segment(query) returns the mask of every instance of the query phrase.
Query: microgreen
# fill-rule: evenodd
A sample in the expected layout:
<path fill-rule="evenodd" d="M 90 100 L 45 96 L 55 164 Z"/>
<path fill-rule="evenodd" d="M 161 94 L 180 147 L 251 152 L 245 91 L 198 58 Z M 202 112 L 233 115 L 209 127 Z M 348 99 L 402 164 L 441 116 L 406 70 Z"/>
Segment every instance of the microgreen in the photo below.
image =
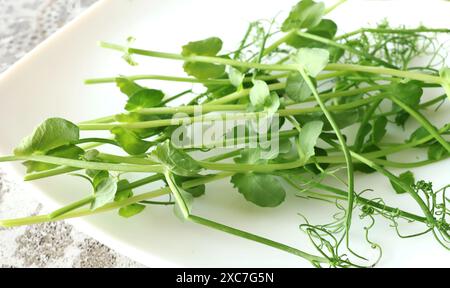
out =
<path fill-rule="evenodd" d="M 176 148 L 167 140 L 156 147 L 156 149 L 152 152 L 152 156 L 158 161 L 167 167 L 173 174 L 183 176 L 194 176 L 198 174 L 203 168 L 188 154 L 184 151 Z M 173 176 L 170 177 L 173 178 Z"/>
<path fill-rule="evenodd" d="M 306 31 L 309 34 L 320 36 L 328 39 L 332 39 L 336 35 L 337 31 L 337 26 L 335 22 L 329 19 L 323 19 L 318 25 L 311 28 Z M 296 48 L 300 48 L 304 47 L 309 48 L 327 48 L 327 46 L 322 43 L 317 41 L 313 41 L 297 35 L 292 35 L 286 42 L 286 44 L 290 45 Z"/>
<path fill-rule="evenodd" d="M 305 164 L 310 158 L 310 157 L 314 156 L 315 152 L 314 148 L 321 133 L 322 133 L 323 123 L 319 121 L 313 121 L 309 122 L 300 130 L 298 138 L 297 147 L 299 155 L 300 160 Z"/>
<path fill-rule="evenodd" d="M 416 183 L 414 175 L 411 171 L 407 171 L 399 175 L 398 179 L 403 183 L 409 187 L 414 187 L 412 186 Z M 401 194 L 408 192 L 400 186 L 396 183 L 392 181 L 391 180 L 391 184 L 394 189 L 396 193 Z"/>
<path fill-rule="evenodd" d="M 372 128 L 371 140 L 373 144 L 376 144 L 380 142 L 386 134 L 387 132 L 386 125 L 387 127 L 388 119 L 384 116 L 380 116 L 382 117 L 378 117 L 374 122 Z"/>
<path fill-rule="evenodd" d="M 50 118 L 46 120 L 35 129 L 32 134 L 23 139 L 19 145 L 14 150 L 14 155 L 21 156 L 35 154 L 44 154 L 51 150 L 61 146 L 70 144 L 79 140 L 79 128 L 73 123 L 61 118 Z"/>
<path fill-rule="evenodd" d="M 138 65 L 132 58 L 136 55 L 181 61 L 185 72 L 194 77 L 159 75 L 136 75 L 90 79 L 86 83 L 115 83 L 122 94 L 127 96 L 127 106 L 116 114 L 76 124 L 61 118 L 49 118 L 19 143 L 12 156 L 0 157 L 0 162 L 23 161 L 27 169 L 26 181 L 72 173 L 80 179 L 88 180 L 93 189 L 89 196 L 46 215 L 0 221 L 0 226 L 11 227 L 67 219 L 115 210 L 122 217 L 129 218 L 142 212 L 147 205 L 174 206 L 174 212 L 180 219 L 257 242 L 303 258 L 316 267 L 371 267 L 380 262 L 382 243 L 374 242 L 373 229 L 378 219 L 385 219 L 401 238 L 410 238 L 430 233 L 440 245 L 450 250 L 449 198 L 446 194 L 447 186 L 436 190 L 431 183 L 414 176 L 414 168 L 440 161 L 448 161 L 450 150 L 450 125 L 439 126 L 426 117 L 425 109 L 446 109 L 445 103 L 450 95 L 450 69 L 441 67 L 447 58 L 441 52 L 445 49 L 436 33 L 449 34 L 450 29 L 421 27 L 415 28 L 393 27 L 385 20 L 372 29 L 365 27 L 340 35 L 337 23 L 323 17 L 346 0 L 326 8 L 324 4 L 308 0 L 303 0 L 294 6 L 278 31 L 274 20 L 251 22 L 236 50 L 222 51 L 223 41 L 216 37 L 190 42 L 183 46 L 180 54 L 134 48 L 134 38 L 129 38 L 126 46 L 103 42 L 100 46 L 124 53 L 123 58 L 131 65 Z M 243 200 L 259 207 L 279 207 L 287 198 L 288 190 L 301 201 L 321 201 L 322 205 L 333 205 L 337 212 L 326 224 L 314 224 L 303 211 L 299 211 L 299 230 L 305 233 L 317 255 L 310 254 L 284 244 L 192 214 L 197 198 L 208 193 L 208 183 L 228 178 Z M 202 121 L 211 117 L 231 117 L 239 122 L 268 116 L 272 122 L 278 116 L 278 130 L 270 128 L 266 134 L 257 133 L 253 123 L 238 123 L 230 130 L 213 131 L 228 141 L 211 141 L 220 145 L 193 144 L 186 147 L 174 142 L 180 129 L 194 129 L 193 138 L 203 133 L 195 130 L 197 125 L 211 128 Z M 419 207 L 415 213 L 385 204 L 386 190 L 372 190 L 370 199 L 365 192 L 372 189 L 359 177 L 360 173 L 376 173 L 390 182 L 400 204 L 406 196 Z M 195 86 L 167 98 L 161 90 L 143 86 L 146 80 L 185 82 Z M 427 159 L 414 162 L 407 158 L 402 162 L 392 160 L 391 155 L 401 152 L 420 153 L 427 153 Z M 354 242 L 362 239 L 378 256 L 372 259 L 363 250 L 356 252 Z M 104 131 L 112 137 L 80 138 L 80 130 Z M 392 135 L 403 137 L 390 122 L 412 130 L 411 134 L 399 140 L 390 140 Z M 162 187 L 148 193 L 138 193 L 138 188 L 160 180 Z M 424 230 L 406 236 L 401 230 L 412 222 Z M 421 101 L 427 89 L 441 89 L 440 96 Z M 104 152 L 102 145 L 114 145 L 122 153 L 112 154 Z M 132 172 L 150 174 L 131 182 L 127 174 Z M 361 231 L 354 223 L 356 216 L 367 223 Z M 187 105 L 175 105 L 175 99 L 187 98 Z M 277 140 L 276 150 L 262 146 Z M 179 113 L 188 113 L 181 119 L 169 119 Z M 252 141 L 266 135 L 268 141 Z M 170 200 L 156 199 L 169 194 Z M 316 205 L 314 210 L 319 214 L 321 206 Z M 392 174 L 391 168 L 402 170 Z M 245 135 L 238 133 L 242 127 Z"/>
<path fill-rule="evenodd" d="M 232 85 L 239 88 L 242 84 L 245 76 L 241 71 L 230 66 L 228 70 L 228 73 L 229 79 Z"/>
<path fill-rule="evenodd" d="M 263 107 L 266 101 L 270 96 L 270 90 L 267 84 L 263 81 L 259 80 L 255 80 L 254 82 L 253 80 L 253 86 L 250 91 L 249 95 L 251 104 L 256 107 Z"/>
<path fill-rule="evenodd" d="M 58 157 L 72 159 L 78 159 L 84 154 L 84 150 L 77 146 L 72 144 L 68 144 L 70 145 L 61 146 L 51 150 L 45 154 L 49 156 Z M 23 163 L 27 168 L 27 173 L 38 172 L 53 169 L 57 167 L 57 165 L 50 164 L 42 162 L 30 161 L 26 161 Z"/>
<path fill-rule="evenodd" d="M 216 37 L 213 37 L 198 41 L 190 42 L 182 47 L 182 56 L 191 56 L 195 55 L 200 56 L 215 56 L 219 53 L 222 48 L 222 40 Z M 184 69 L 186 73 L 199 79 L 218 78 L 225 73 L 225 67 L 221 65 L 217 65 L 208 63 L 194 62 L 189 61 L 184 64 Z"/>
<path fill-rule="evenodd" d="M 127 188 L 129 189 L 123 187 L 128 187 L 130 186 L 130 182 L 128 180 L 125 179 L 121 180 L 117 183 L 117 190 L 114 197 L 114 201 L 116 202 L 120 202 L 128 199 L 132 197 L 133 197 L 134 193 L 133 193 L 132 189 Z M 144 210 L 146 206 L 145 205 L 133 203 L 133 204 L 128 205 L 120 208 L 118 214 L 123 217 L 125 218 L 129 218 L 134 216 L 140 213 Z"/>
<path fill-rule="evenodd" d="M 94 196 L 95 198 L 91 205 L 91 210 L 95 210 L 106 205 L 114 200 L 117 189 L 117 180 L 116 180 L 111 177 L 103 177 L 99 181 L 99 182 L 94 184 L 95 186 Z"/>
<path fill-rule="evenodd" d="M 133 131 L 120 127 L 116 127 L 111 130 L 111 134 L 115 135 L 115 139 L 124 150 L 131 155 L 137 155 L 145 153 L 152 145 L 152 143 L 147 141 L 141 140 Z"/>
<path fill-rule="evenodd" d="M 327 50 L 319 48 L 300 48 L 293 58 L 293 61 L 301 66 L 306 72 L 310 77 L 315 77 L 325 68 L 329 61 L 329 53 Z"/>
<path fill-rule="evenodd" d="M 139 85 L 133 81 L 122 77 L 120 77 L 115 80 L 122 93 L 123 93 L 129 97 L 129 99 L 125 107 L 125 110 L 130 111 L 158 106 L 160 105 L 163 98 L 164 98 L 164 94 L 161 90 L 150 89 Z"/>
<path fill-rule="evenodd" d="M 238 190 L 244 196 L 246 200 L 255 204 L 261 207 L 275 207 L 280 205 L 285 199 L 286 193 L 280 182 L 276 176 L 272 175 L 256 173 L 251 172 L 249 173 L 241 174 L 237 174 L 232 177 L 231 181 Z"/>
<path fill-rule="evenodd" d="M 311 0 L 303 0 L 293 7 L 287 19 L 283 23 L 281 29 L 284 33 L 294 29 L 311 28 L 319 24 L 321 19 L 325 12 L 325 5 L 322 3 L 317 3 Z"/>
<path fill-rule="evenodd" d="M 286 84 L 286 93 L 289 98 L 296 102 L 301 102 L 308 98 L 312 95 L 312 92 L 306 83 L 301 75 L 297 72 L 293 72 L 288 76 Z"/>

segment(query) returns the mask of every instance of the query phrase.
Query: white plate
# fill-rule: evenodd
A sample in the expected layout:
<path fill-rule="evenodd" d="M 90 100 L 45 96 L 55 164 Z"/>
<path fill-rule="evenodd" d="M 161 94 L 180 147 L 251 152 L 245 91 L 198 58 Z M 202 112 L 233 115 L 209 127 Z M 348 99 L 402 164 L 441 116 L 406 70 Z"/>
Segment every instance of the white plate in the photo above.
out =
<path fill-rule="evenodd" d="M 50 116 L 64 117 L 75 122 L 117 112 L 121 109 L 124 99 L 113 85 L 84 86 L 82 80 L 88 77 L 111 76 L 122 74 L 154 73 L 158 74 L 181 75 L 180 63 L 173 61 L 137 58 L 141 65 L 136 68 L 129 67 L 120 58 L 119 54 L 97 48 L 96 43 L 99 39 L 122 43 L 130 35 L 137 37 L 136 46 L 157 50 L 177 52 L 183 43 L 215 35 L 225 40 L 226 48 L 234 48 L 250 20 L 271 18 L 281 11 L 288 11 L 296 1 L 240 0 L 221 1 L 201 0 L 184 1 L 180 0 L 104 0 L 95 5 L 84 14 L 30 53 L 0 77 L 0 155 L 9 154 L 21 138 L 29 133 L 35 125 Z M 177 266 L 232 266 L 309 267 L 308 263 L 300 258 L 257 244 L 189 223 L 182 223 L 173 215 L 171 209 L 153 206 L 140 215 L 129 220 L 122 219 L 113 213 L 71 221 L 81 230 L 120 252 L 150 267 Z M 325 204 L 302 200 L 291 196 L 279 209 L 260 209 L 248 203 L 225 182 L 208 185 L 208 195 L 196 202 L 195 209 L 197 213 L 236 227 L 241 228 L 308 251 L 313 251 L 306 238 L 298 229 L 301 219 L 297 216 L 297 212 L 315 216 L 314 220 L 327 219 L 332 211 Z M 429 26 L 449 27 L 450 3 L 442 1 L 377 1 L 351 1 L 334 12 L 331 16 L 344 32 L 388 17 L 395 24 L 417 25 L 423 23 Z M 384 247 L 384 256 L 379 266 L 450 266 L 450 255 L 429 236 L 401 241 L 385 221 L 380 220 L 373 234 L 373 239 Z M 39 193 L 52 209 L 88 194 L 90 188 L 69 176 L 32 182 L 29 193 Z M 373 188 L 390 202 L 417 212 L 417 206 L 406 196 L 397 197 L 393 194 L 387 180 L 377 175 L 358 175 L 357 182 L 358 189 Z M 415 170 L 417 178 L 434 181 L 437 188 L 448 183 L 450 160 Z M 437 125 L 448 122 L 448 106 L 439 113 L 427 113 Z M 170 83 L 152 82 L 147 84 L 163 89 L 169 93 L 175 93 L 181 86 Z M 359 236 L 355 236 L 354 245 L 359 249 L 371 250 L 366 246 L 358 247 Z M 13 169 L 22 176 L 24 170 L 15 165 Z"/>

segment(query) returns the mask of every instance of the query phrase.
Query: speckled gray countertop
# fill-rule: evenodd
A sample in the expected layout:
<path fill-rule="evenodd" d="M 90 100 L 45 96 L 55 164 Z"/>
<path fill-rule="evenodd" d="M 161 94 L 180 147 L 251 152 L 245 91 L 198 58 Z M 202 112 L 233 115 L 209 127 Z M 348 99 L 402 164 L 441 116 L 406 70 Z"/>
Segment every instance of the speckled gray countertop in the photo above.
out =
<path fill-rule="evenodd" d="M 93 239 L 77 231 L 71 226 L 63 222 L 10 229 L 0 229 L 0 267 L 106 267 L 142 267 L 126 257 L 120 255 Z M 0 0 L 0 73 L 4 71 L 29 51 L 97 0 Z M 0 218 L 12 218 L 24 215 L 24 211 L 28 211 L 30 215 L 48 212 L 33 196 L 31 192 L 22 188 L 20 184 L 13 181 L 7 170 L 0 168 Z"/>

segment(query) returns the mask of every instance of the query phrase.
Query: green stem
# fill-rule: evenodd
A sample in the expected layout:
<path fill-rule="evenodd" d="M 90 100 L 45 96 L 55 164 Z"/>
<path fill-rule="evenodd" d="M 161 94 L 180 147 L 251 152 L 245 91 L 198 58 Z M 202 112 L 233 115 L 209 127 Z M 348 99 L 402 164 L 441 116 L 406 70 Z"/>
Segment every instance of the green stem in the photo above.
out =
<path fill-rule="evenodd" d="M 268 64 L 264 64 L 249 62 L 243 62 L 235 60 L 224 58 L 208 56 L 197 56 L 199 55 L 184 56 L 179 54 L 162 52 L 156 51 L 146 50 L 134 48 L 129 48 L 124 46 L 111 43 L 104 42 L 100 42 L 101 47 L 118 51 L 126 53 L 158 58 L 162 58 L 174 60 L 178 60 L 188 62 L 198 62 L 215 64 L 224 65 L 229 65 L 235 67 L 239 67 L 251 69 L 252 68 L 260 70 L 275 71 L 295 71 L 295 67 L 287 65 Z"/>
<path fill-rule="evenodd" d="M 265 238 L 240 230 L 194 215 L 190 214 L 190 208 L 185 201 L 181 192 L 176 185 L 170 172 L 169 171 L 165 171 L 164 175 L 178 206 L 178 207 L 185 219 L 194 223 L 206 226 L 210 228 L 224 232 L 246 239 L 250 240 L 267 245 L 271 247 L 285 251 L 304 258 L 312 262 L 329 262 L 325 259 L 312 255 L 291 247 L 274 241 L 269 239 Z"/>
<path fill-rule="evenodd" d="M 256 172 L 265 173 L 271 172 L 279 170 L 287 170 L 300 167 L 304 165 L 303 161 L 295 161 L 286 163 L 276 164 L 257 165 L 249 164 L 244 164 L 222 163 L 217 163 L 202 161 L 197 161 L 203 168 L 211 170 L 222 171 L 239 172 L 244 173 L 250 171 Z"/>
<path fill-rule="evenodd" d="M 346 0 L 340 0 L 338 1 L 334 4 L 333 5 L 326 8 L 324 14 L 326 15 L 330 13 L 338 7 L 344 3 L 348 1 Z"/>
<path fill-rule="evenodd" d="M 389 63 L 370 54 L 365 53 L 346 45 L 338 43 L 336 41 L 316 35 L 304 32 L 297 31 L 297 35 L 301 37 L 322 43 L 326 44 L 326 45 L 339 48 L 350 52 L 351 53 L 373 61 L 379 64 L 390 68 L 397 69 L 399 69 L 397 67 Z"/>
<path fill-rule="evenodd" d="M 421 198 L 418 193 L 413 190 L 411 186 L 400 180 L 399 178 L 380 166 L 366 158 L 356 153 L 352 152 L 351 153 L 353 157 L 361 162 L 374 169 L 380 173 L 384 175 L 391 181 L 396 184 L 407 192 L 416 202 L 419 206 L 423 212 L 428 222 L 427 224 L 432 225 L 435 223 L 435 219 L 429 210 L 425 202 Z"/>
<path fill-rule="evenodd" d="M 227 85 L 230 83 L 229 80 L 223 79 L 213 79 L 201 80 L 196 78 L 182 77 L 171 76 L 159 75 L 132 75 L 134 76 L 118 77 L 94 78 L 85 80 L 85 84 L 89 85 L 94 84 L 115 83 L 118 78 L 125 78 L 132 81 L 139 80 L 154 80 L 169 81 L 176 82 L 195 83 L 199 83 L 207 85 Z"/>
<path fill-rule="evenodd" d="M 417 72 L 405 71 L 382 67 L 366 66 L 354 64 L 341 64 L 336 63 L 332 64 L 328 64 L 325 69 L 333 71 L 354 71 L 371 73 L 376 74 L 383 74 L 390 75 L 398 77 L 411 79 L 425 82 L 430 83 L 442 84 L 442 79 L 439 77 Z"/>
<path fill-rule="evenodd" d="M 132 81 L 141 80 L 152 80 L 171 81 L 176 82 L 195 83 L 199 83 L 207 85 L 229 85 L 230 81 L 227 79 L 200 79 L 188 77 L 183 77 L 160 75 L 134 75 L 130 76 L 114 77 L 96 78 L 90 79 L 85 80 L 85 84 L 96 84 L 115 83 L 117 78 L 124 78 L 128 79 Z M 282 78 L 285 78 L 289 75 L 286 73 L 278 73 L 280 74 L 269 75 L 265 75 L 257 76 L 256 79 L 266 81 L 270 80 L 274 80 Z M 242 80 L 245 82 L 252 82 L 253 77 L 246 77 Z"/>
<path fill-rule="evenodd" d="M 282 44 L 284 43 L 296 34 L 297 30 L 292 30 L 276 41 L 264 50 L 263 55 L 264 56 L 266 56 L 271 53 L 275 50 Z M 339 6 L 347 1 L 348 0 L 340 0 L 331 6 L 326 8 L 324 13 L 325 15 L 331 12 Z"/>
<path fill-rule="evenodd" d="M 364 116 L 361 122 L 356 136 L 355 143 L 353 148 L 356 152 L 360 152 L 364 143 L 364 140 L 366 135 L 364 134 L 364 130 L 370 119 L 373 114 L 382 101 L 384 99 L 379 99 L 373 103 L 367 111 L 365 111 Z"/>
<path fill-rule="evenodd" d="M 41 162 L 57 165 L 67 166 L 84 169 L 103 170 L 115 171 L 124 172 L 145 172 L 162 173 L 163 169 L 161 165 L 137 165 L 129 164 L 125 165 L 121 164 L 104 163 L 98 162 L 92 162 L 49 156 L 39 155 L 33 155 L 29 156 L 12 156 L 4 157 L 0 158 L 0 162 L 5 161 L 18 161 L 25 160 Z"/>
<path fill-rule="evenodd" d="M 214 175 L 205 176 L 195 179 L 183 182 L 182 187 L 183 189 L 187 189 L 206 184 L 219 180 L 230 177 L 236 173 L 233 172 L 220 172 L 222 173 L 212 174 Z"/>
<path fill-rule="evenodd" d="M 11 162 L 19 160 L 16 156 L 4 156 L 0 157 L 0 162 Z"/>
<path fill-rule="evenodd" d="M 76 144 L 91 143 L 95 143 L 110 144 L 115 146 L 119 146 L 116 141 L 112 140 L 113 139 L 97 138 L 83 138 L 85 139 L 81 139 L 71 144 Z"/>
<path fill-rule="evenodd" d="M 428 107 L 443 101 L 447 99 L 447 95 L 445 94 L 442 95 L 437 97 L 436 97 L 419 105 L 419 109 L 424 109 Z M 390 116 L 395 115 L 399 112 L 395 111 L 391 111 L 389 112 L 381 113 L 374 115 L 372 115 L 372 119 L 383 116 Z"/>
<path fill-rule="evenodd" d="M 346 140 L 342 134 L 339 127 L 335 121 L 333 115 L 329 111 L 325 104 L 321 99 L 314 85 L 309 77 L 306 73 L 303 68 L 300 68 L 299 71 L 315 97 L 317 102 L 322 110 L 327 119 L 335 132 L 337 138 L 341 146 L 345 158 L 347 169 L 348 201 L 348 205 L 346 223 L 346 239 L 347 247 L 349 247 L 349 238 L 350 230 L 352 219 L 352 215 L 354 200 L 354 175 L 352 158 L 350 154 L 350 151 L 346 143 Z"/>
<path fill-rule="evenodd" d="M 447 142 L 440 134 L 437 130 L 423 115 L 400 100 L 395 97 L 390 97 L 391 100 L 407 112 L 419 122 L 437 141 L 446 149 L 449 154 L 450 152 L 450 143 Z"/>
<path fill-rule="evenodd" d="M 53 222 L 86 216 L 89 216 L 102 213 L 113 210 L 146 200 L 156 198 L 170 193 L 170 188 L 163 188 L 148 193 L 144 193 L 127 199 L 122 201 L 110 203 L 102 207 L 95 210 L 86 209 L 70 212 L 61 216 L 52 219 L 49 215 L 44 215 L 21 218 L 16 219 L 4 220 L 0 220 L 0 227 L 6 227 L 4 228 L 13 227 L 37 224 L 49 222 Z"/>
<path fill-rule="evenodd" d="M 293 36 L 295 35 L 296 31 L 294 30 L 287 33 L 282 37 L 276 41 L 264 50 L 263 55 L 263 56 L 267 56 L 268 55 L 278 48 L 280 45 L 284 43 L 288 40 Z"/>
<path fill-rule="evenodd" d="M 426 224 L 426 218 L 407 212 L 400 210 L 401 209 L 391 207 L 378 202 L 373 201 L 357 195 L 355 198 L 356 201 L 361 204 L 366 205 L 391 213 L 398 215 L 403 218 L 408 220 L 421 222 Z M 349 194 L 345 191 L 320 183 L 316 183 L 314 186 L 322 190 L 326 191 L 345 197 Z"/>
<path fill-rule="evenodd" d="M 124 163 L 128 164 L 147 165 L 155 165 L 159 164 L 147 158 L 131 157 L 120 156 L 104 153 L 99 153 L 96 157 L 107 162 L 114 163 Z"/>
<path fill-rule="evenodd" d="M 192 89 L 187 89 L 189 90 L 186 90 L 173 96 L 163 100 L 161 103 L 162 106 L 166 105 L 166 104 L 179 98 L 187 94 L 192 92 Z"/>
<path fill-rule="evenodd" d="M 107 116 L 90 120 L 81 122 L 79 124 L 99 123 L 104 123 L 113 122 L 115 119 L 115 115 L 109 115 L 111 116 Z"/>
<path fill-rule="evenodd" d="M 228 226 L 194 215 L 189 215 L 187 219 L 194 223 L 198 224 L 220 231 L 233 235 L 260 243 L 292 254 L 303 258 L 313 263 L 330 263 L 326 258 L 320 257 L 307 253 L 295 248 L 260 236 Z"/>
<path fill-rule="evenodd" d="M 446 159 L 449 157 L 443 157 L 443 158 L 436 160 L 425 160 L 421 161 L 404 163 L 402 162 L 396 162 L 380 159 L 373 159 L 372 161 L 377 164 L 380 165 L 388 167 L 399 168 L 405 168 L 403 169 L 414 168 L 424 166 L 441 161 Z"/>
<path fill-rule="evenodd" d="M 215 100 L 209 102 L 204 106 L 209 105 L 216 105 L 228 103 L 232 102 L 247 96 L 249 95 L 251 89 L 242 89 L 230 94 Z M 272 91 L 281 90 L 285 88 L 286 84 L 284 83 L 275 83 L 277 84 L 273 84 L 269 85 L 269 90 Z"/>
<path fill-rule="evenodd" d="M 49 218 L 52 219 L 56 218 L 73 211 L 78 209 L 91 203 L 95 198 L 94 196 L 90 196 L 86 198 L 76 202 L 57 210 L 53 212 L 48 215 Z"/>
<path fill-rule="evenodd" d="M 404 34 L 425 33 L 450 33 L 450 29 L 437 29 L 423 28 L 409 29 L 405 28 L 399 29 L 394 29 L 374 28 L 363 28 L 347 33 L 334 38 L 336 40 L 344 39 L 355 35 L 364 32 L 366 32 L 384 34 Z"/>
<path fill-rule="evenodd" d="M 73 172 L 80 170 L 80 168 L 69 167 L 65 166 L 61 166 L 53 169 L 48 170 L 39 172 L 31 173 L 24 176 L 24 181 L 31 181 L 54 176 L 68 173 Z"/>
<path fill-rule="evenodd" d="M 198 111 L 198 114 L 201 114 L 218 111 L 245 111 L 248 105 L 193 105 L 191 106 L 167 107 L 144 108 L 136 111 L 137 113 L 145 115 L 164 115 L 182 113 L 189 114 L 193 114 Z"/>
<path fill-rule="evenodd" d="M 260 70 L 275 71 L 298 71 L 299 66 L 294 64 L 264 64 L 249 62 L 243 62 L 225 58 L 206 56 L 199 56 L 195 55 L 191 56 L 184 56 L 177 54 L 131 48 L 120 45 L 104 42 L 100 42 L 101 47 L 119 51 L 126 53 L 152 57 L 161 58 L 184 61 L 228 65 L 236 67 L 248 68 L 252 68 Z M 442 79 L 439 77 L 416 72 L 406 71 L 399 70 L 381 67 L 366 66 L 353 64 L 342 64 L 335 63 L 326 65 L 325 70 L 334 71 L 343 71 L 341 70 L 355 71 L 379 74 L 384 74 L 432 83 L 441 84 L 443 83 Z"/>
<path fill-rule="evenodd" d="M 156 120 L 139 122 L 125 123 L 110 123 L 88 124 L 78 124 L 80 130 L 109 130 L 115 127 L 122 127 L 132 129 L 140 129 L 161 127 L 182 125 L 188 123 L 219 121 L 245 120 L 256 119 L 267 115 L 263 112 L 251 112 L 249 113 L 223 113 L 215 115 L 203 115 L 199 116 Z M 385 97 L 384 93 L 376 96 L 363 99 L 352 102 L 339 105 L 329 106 L 329 111 L 340 111 L 359 107 L 370 103 L 384 97 Z M 282 117 L 306 114 L 323 111 L 318 107 L 306 107 L 308 108 L 286 109 L 278 110 L 278 115 Z"/>

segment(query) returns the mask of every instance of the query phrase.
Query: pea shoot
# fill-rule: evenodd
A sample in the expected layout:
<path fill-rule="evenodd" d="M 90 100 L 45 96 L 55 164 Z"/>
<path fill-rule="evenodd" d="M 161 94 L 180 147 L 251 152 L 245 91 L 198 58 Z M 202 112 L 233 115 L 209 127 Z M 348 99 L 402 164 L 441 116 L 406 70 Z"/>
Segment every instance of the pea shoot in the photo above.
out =
<path fill-rule="evenodd" d="M 380 262 L 382 245 L 373 241 L 370 232 L 380 218 L 386 220 L 401 238 L 432 234 L 439 244 L 450 250 L 449 199 L 445 192 L 450 185 L 437 189 L 432 183 L 414 176 L 413 168 L 445 160 L 450 156 L 450 124 L 437 127 L 422 112 L 432 107 L 439 110 L 450 95 L 450 68 L 441 66 L 446 54 L 435 35 L 450 33 L 450 29 L 421 27 L 413 28 L 391 27 L 386 20 L 373 28 L 364 28 L 338 35 L 338 25 L 326 15 L 346 1 L 342 0 L 330 7 L 311 0 L 301 0 L 278 26 L 275 21 L 257 21 L 250 24 L 236 50 L 224 52 L 222 40 L 216 36 L 187 43 L 179 49 L 180 53 L 161 52 L 134 47 L 131 36 L 124 45 L 100 41 L 101 47 L 117 52 L 130 65 L 135 66 L 151 58 L 179 61 L 187 76 L 135 75 L 98 78 L 85 80 L 88 85 L 115 84 L 127 102 L 122 112 L 75 124 L 66 119 L 54 118 L 47 119 L 17 145 L 11 156 L 0 157 L 0 162 L 22 161 L 27 170 L 25 180 L 29 181 L 67 174 L 89 182 L 92 188 L 89 196 L 46 215 L 0 221 L 2 228 L 62 220 L 116 210 L 121 217 L 130 218 L 155 205 L 165 206 L 181 219 L 263 244 L 303 258 L 316 267 L 372 267 Z M 317 253 L 311 254 L 290 246 L 194 214 L 192 208 L 197 198 L 209 192 L 206 184 L 227 178 L 243 200 L 265 209 L 277 209 L 292 191 L 303 201 L 317 201 L 336 207 L 337 212 L 329 223 L 313 223 L 299 210 L 299 233 L 306 233 Z M 390 191 L 373 191 L 378 197 L 367 197 L 355 187 L 359 173 L 379 173 L 393 186 L 390 193 L 403 194 L 415 201 L 421 212 L 412 213 L 386 204 L 381 195 Z M 353 224 L 357 216 L 367 223 L 362 231 L 369 249 L 375 249 L 379 255 L 377 259 L 366 258 L 367 251 L 355 251 L 351 234 L 358 227 Z M 152 80 L 184 82 L 201 89 L 190 89 L 171 96 L 154 87 L 148 88 Z M 414 149 L 422 149 L 428 157 L 418 162 L 397 162 L 390 159 L 392 155 Z M 388 139 L 394 128 L 403 129 L 408 122 L 418 127 L 402 141 L 390 143 Z M 202 126 L 208 126 L 211 139 L 208 143 L 192 141 Z M 403 235 L 401 227 L 413 222 L 421 224 L 422 230 L 412 235 Z M 136 193 L 135 189 L 157 181 L 163 183 L 161 188 L 147 193 Z M 109 131 L 111 137 L 83 138 L 84 131 Z M 124 153 L 108 154 L 101 149 L 108 145 L 119 147 Z M 441 90 L 441 96 L 425 99 L 424 90 Z M 130 173 L 149 174 L 130 183 Z M 223 127 L 227 121 L 234 121 L 228 129 L 219 129 L 213 124 L 219 122 Z M 413 66 L 417 58 L 428 59 L 423 66 Z M 399 176 L 391 172 L 391 168 L 403 168 Z M 184 100 L 184 105 L 174 105 L 175 100 Z"/>

